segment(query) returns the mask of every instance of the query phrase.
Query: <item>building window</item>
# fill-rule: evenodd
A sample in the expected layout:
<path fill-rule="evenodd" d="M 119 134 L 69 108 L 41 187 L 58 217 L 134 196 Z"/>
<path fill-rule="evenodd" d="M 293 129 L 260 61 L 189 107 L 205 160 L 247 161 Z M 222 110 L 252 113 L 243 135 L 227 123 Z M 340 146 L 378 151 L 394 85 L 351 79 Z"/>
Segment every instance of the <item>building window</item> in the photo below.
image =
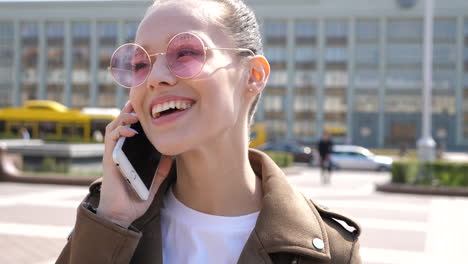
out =
<path fill-rule="evenodd" d="M 348 31 L 348 25 L 346 22 L 342 22 L 334 21 L 336 22 L 329 21 L 331 22 L 326 22 L 325 26 L 326 36 L 328 38 L 346 38 Z"/>
<path fill-rule="evenodd" d="M 414 43 L 395 44 L 393 43 L 388 46 L 388 63 L 393 64 L 417 64 L 422 63 L 422 45 Z"/>
<path fill-rule="evenodd" d="M 270 46 L 265 48 L 265 55 L 269 62 L 273 64 L 280 63 L 285 63 L 286 61 L 286 48 L 281 46 Z"/>
<path fill-rule="evenodd" d="M 325 74 L 325 84 L 326 88 L 332 87 L 330 88 L 341 87 L 346 87 L 348 84 L 348 73 L 345 71 L 327 71 Z"/>
<path fill-rule="evenodd" d="M 136 32 L 138 28 L 139 24 L 138 22 L 131 22 L 126 24 L 126 42 L 131 42 L 133 43 L 135 39 Z"/>
<path fill-rule="evenodd" d="M 22 62 L 21 69 L 22 69 L 21 74 L 21 96 L 22 102 L 28 100 L 32 100 L 37 98 L 37 83 L 39 82 L 38 65 L 38 56 L 39 52 L 38 47 L 38 24 L 34 23 L 21 24 L 21 41 L 22 47 L 21 58 Z"/>
<path fill-rule="evenodd" d="M 356 24 L 356 37 L 358 41 L 377 41 L 378 39 L 378 33 L 379 25 L 377 21 L 358 21 Z"/>
<path fill-rule="evenodd" d="M 343 63 L 347 61 L 347 48 L 345 47 L 327 47 L 326 50 L 325 58 L 327 63 Z"/>
<path fill-rule="evenodd" d="M 278 112 L 283 110 L 283 96 L 279 95 L 265 95 L 264 98 L 264 107 L 265 111 L 269 111 Z"/>
<path fill-rule="evenodd" d="M 98 103 L 100 107 L 115 107 L 117 102 L 116 101 L 116 87 L 107 69 L 111 56 L 115 50 L 117 43 L 117 23 L 98 23 L 99 48 L 98 52 L 99 56 L 99 69 L 98 74 L 99 90 L 98 97 L 99 95 Z"/>
<path fill-rule="evenodd" d="M 371 90 L 371 91 L 364 89 L 356 89 L 355 91 L 354 102 L 354 110 L 355 112 L 364 113 L 375 113 L 379 112 L 379 102 L 377 90 Z"/>
<path fill-rule="evenodd" d="M 389 40 L 418 40 L 422 39 L 423 26 L 422 21 L 418 20 L 407 20 L 399 19 L 401 20 L 396 20 L 388 22 L 388 34 Z"/>
<path fill-rule="evenodd" d="M 287 72 L 284 70 L 272 70 L 268 80 L 268 85 L 271 86 L 277 87 L 280 86 L 285 86 L 287 83 Z"/>
<path fill-rule="evenodd" d="M 295 74 L 295 83 L 296 87 L 300 88 L 311 87 L 316 84 L 317 84 L 317 73 L 314 71 L 301 70 L 297 70 Z"/>
<path fill-rule="evenodd" d="M 317 109 L 315 98 L 315 96 L 311 95 L 295 95 L 294 100 L 294 110 L 297 112 L 315 112 Z"/>
<path fill-rule="evenodd" d="M 305 46 L 307 47 L 301 46 L 303 47 L 299 46 L 295 48 L 295 59 L 297 63 L 305 63 L 315 61 L 317 56 L 317 50 L 313 47 Z"/>
<path fill-rule="evenodd" d="M 408 69 L 406 70 L 389 70 L 387 73 L 387 77 L 386 84 L 387 88 L 394 89 L 420 89 L 422 84 L 422 79 L 421 70 Z"/>
<path fill-rule="evenodd" d="M 301 41 L 312 40 L 316 38 L 317 34 L 317 25 L 316 23 L 306 22 L 298 22 L 295 24 L 296 38 L 299 42 Z"/>
<path fill-rule="evenodd" d="M 439 64 L 445 64 L 456 63 L 457 58 L 456 53 L 456 46 L 453 44 L 438 43 L 434 43 L 433 50 L 433 57 L 434 63 Z"/>
<path fill-rule="evenodd" d="M 285 44 L 286 43 L 286 39 L 287 31 L 286 23 L 282 22 L 267 22 L 269 23 L 265 23 L 265 26 L 264 31 L 267 44 L 283 43 Z"/>
<path fill-rule="evenodd" d="M 356 63 L 361 64 L 378 64 L 379 62 L 379 48 L 377 44 L 358 44 L 356 48 Z"/>
<path fill-rule="evenodd" d="M 457 30 L 456 27 L 456 23 L 455 19 L 436 19 L 434 23 L 434 39 L 448 40 L 452 40 L 455 39 Z"/>
<path fill-rule="evenodd" d="M 72 84 L 72 108 L 82 108 L 89 105 L 89 93 L 90 73 L 89 69 L 90 61 L 90 33 L 91 31 L 90 24 L 77 22 L 72 24 L 72 33 L 73 51 L 72 49 L 73 59 Z"/>
<path fill-rule="evenodd" d="M 47 99 L 60 102 L 63 101 L 64 70 L 64 24 L 60 23 L 50 23 L 46 25 L 47 31 L 47 75 L 48 73 L 47 82 Z"/>
<path fill-rule="evenodd" d="M 365 69 L 367 70 L 361 69 L 357 69 L 354 75 L 354 84 L 356 88 L 378 89 L 379 85 L 379 73 L 377 69 Z"/>

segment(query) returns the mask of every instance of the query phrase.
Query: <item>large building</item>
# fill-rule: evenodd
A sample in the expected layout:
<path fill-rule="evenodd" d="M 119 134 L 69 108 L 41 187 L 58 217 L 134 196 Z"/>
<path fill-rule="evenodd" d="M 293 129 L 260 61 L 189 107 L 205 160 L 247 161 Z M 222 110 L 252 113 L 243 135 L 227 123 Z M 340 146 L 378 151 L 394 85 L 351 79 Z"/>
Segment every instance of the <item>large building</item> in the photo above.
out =
<path fill-rule="evenodd" d="M 262 98 L 256 120 L 267 124 L 269 138 L 296 139 L 309 142 L 317 141 L 324 129 L 332 131 L 338 140 L 369 147 L 398 147 L 403 144 L 413 147 L 421 134 L 423 35 L 424 0 L 248 0 L 248 4 L 254 8 L 261 23 L 266 55 L 272 66 L 271 77 Z M 125 1 L 19 1 L 0 1 L 0 106 L 19 106 L 27 99 L 52 99 L 71 107 L 121 107 L 127 99 L 128 90 L 114 84 L 107 69 L 110 57 L 116 46 L 133 40 L 140 19 L 152 1 L 129 0 Z M 435 0 L 432 123 L 432 134 L 435 140 L 449 149 L 468 149 L 468 0 Z"/>

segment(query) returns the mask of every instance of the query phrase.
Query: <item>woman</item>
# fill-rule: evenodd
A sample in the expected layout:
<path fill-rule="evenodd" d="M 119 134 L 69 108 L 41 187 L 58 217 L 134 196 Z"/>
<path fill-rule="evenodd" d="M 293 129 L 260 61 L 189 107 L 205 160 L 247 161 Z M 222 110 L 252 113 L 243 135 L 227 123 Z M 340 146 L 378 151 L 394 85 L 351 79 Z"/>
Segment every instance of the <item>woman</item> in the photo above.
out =
<path fill-rule="evenodd" d="M 248 149 L 249 126 L 260 94 L 265 86 L 270 72 L 269 64 L 262 54 L 262 48 L 258 26 L 253 13 L 241 0 L 160 0 L 149 8 L 138 29 L 135 42 L 145 49 L 151 58 L 151 65 L 135 63 L 132 78 L 116 79 L 120 84 L 130 88 L 130 100 L 118 118 L 108 125 L 105 136 L 104 177 L 90 187 L 90 193 L 78 210 L 75 230 L 56 263 L 320 263 L 360 263 L 358 237 L 361 230 L 354 222 L 345 217 L 317 207 L 288 184 L 283 173 L 268 156 L 258 151 Z M 129 189 L 112 160 L 111 154 L 118 137 L 132 137 L 136 133 L 126 126 L 139 121 L 150 141 L 164 156 L 160 163 L 153 188 L 147 201 L 139 200 Z M 165 113 L 161 105 L 169 101 L 182 101 L 185 110 Z M 345 221 L 353 230 L 349 231 L 334 219 Z M 176 157 L 175 169 L 170 171 L 172 157 Z"/>

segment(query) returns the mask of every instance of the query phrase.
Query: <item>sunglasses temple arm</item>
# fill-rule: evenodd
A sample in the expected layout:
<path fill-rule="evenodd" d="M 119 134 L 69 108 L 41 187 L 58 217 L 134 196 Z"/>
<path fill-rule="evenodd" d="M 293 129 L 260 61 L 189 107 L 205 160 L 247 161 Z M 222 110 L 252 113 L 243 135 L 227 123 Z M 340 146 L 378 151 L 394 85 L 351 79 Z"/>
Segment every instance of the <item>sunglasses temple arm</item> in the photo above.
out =
<path fill-rule="evenodd" d="M 249 52 L 252 56 L 256 56 L 255 55 L 253 51 L 249 49 L 239 48 L 210 48 L 212 47 L 208 48 L 208 47 L 204 49 L 209 50 L 221 50 L 234 51 Z"/>

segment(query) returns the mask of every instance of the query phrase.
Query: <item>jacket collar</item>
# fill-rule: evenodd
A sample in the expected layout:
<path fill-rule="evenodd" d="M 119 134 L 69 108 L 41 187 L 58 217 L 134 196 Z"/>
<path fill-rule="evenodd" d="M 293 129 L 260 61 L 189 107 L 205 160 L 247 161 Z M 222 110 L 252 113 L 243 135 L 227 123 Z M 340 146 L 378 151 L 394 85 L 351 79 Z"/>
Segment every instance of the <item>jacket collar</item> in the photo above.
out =
<path fill-rule="evenodd" d="M 295 254 L 299 254 L 325 260 L 331 260 L 330 253 L 329 242 L 324 223 L 314 205 L 306 198 L 289 184 L 282 170 L 276 165 L 272 159 L 262 152 L 255 150 L 249 150 L 249 159 L 252 167 L 256 174 L 262 178 L 263 195 L 262 208 L 255 227 L 251 235 L 256 235 L 263 248 L 267 253 L 288 252 Z M 318 249 L 313 245 L 313 240 L 319 238 L 324 244 L 324 249 Z"/>
<path fill-rule="evenodd" d="M 286 252 L 302 255 L 324 260 L 331 260 L 329 242 L 324 223 L 314 205 L 306 198 L 289 184 L 282 170 L 266 154 L 253 149 L 249 149 L 249 160 L 256 175 L 262 179 L 263 197 L 262 208 L 255 226 L 242 252 L 239 263 L 249 263 L 241 260 L 244 256 L 248 256 Z M 160 220 L 160 210 L 165 193 L 177 178 L 174 167 L 161 186 L 151 206 L 143 216 L 133 223 L 139 230 L 145 229 L 147 223 L 155 219 Z M 312 242 L 318 237 L 324 244 L 324 249 L 317 249 Z"/>

